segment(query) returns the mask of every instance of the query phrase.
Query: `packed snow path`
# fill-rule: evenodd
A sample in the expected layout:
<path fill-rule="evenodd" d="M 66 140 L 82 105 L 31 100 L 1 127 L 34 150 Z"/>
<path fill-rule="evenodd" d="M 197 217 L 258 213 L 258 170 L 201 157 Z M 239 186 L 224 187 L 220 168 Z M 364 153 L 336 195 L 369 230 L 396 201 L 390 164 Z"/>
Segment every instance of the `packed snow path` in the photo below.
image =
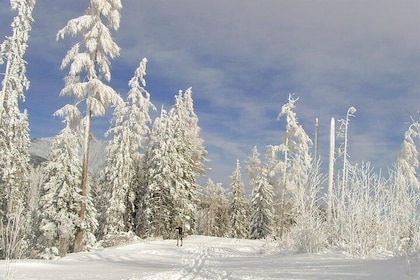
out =
<path fill-rule="evenodd" d="M 416 279 L 418 271 L 408 270 L 405 259 L 373 260 L 364 260 L 352 259 L 337 253 L 307 254 L 286 254 L 282 252 L 275 252 L 270 244 L 257 240 L 242 240 L 197 236 L 191 236 L 184 239 L 184 246 L 176 247 L 176 240 L 140 241 L 129 245 L 92 251 L 83 253 L 71 254 L 63 258 L 51 261 L 39 260 L 22 260 L 13 262 L 10 269 L 12 273 L 11 279 L 44 279 L 116 279 L 133 280 L 144 279 L 148 280 L 179 279 L 286 279 Z M 0 270 L 0 276 L 4 275 L 6 266 L 3 261 Z"/>

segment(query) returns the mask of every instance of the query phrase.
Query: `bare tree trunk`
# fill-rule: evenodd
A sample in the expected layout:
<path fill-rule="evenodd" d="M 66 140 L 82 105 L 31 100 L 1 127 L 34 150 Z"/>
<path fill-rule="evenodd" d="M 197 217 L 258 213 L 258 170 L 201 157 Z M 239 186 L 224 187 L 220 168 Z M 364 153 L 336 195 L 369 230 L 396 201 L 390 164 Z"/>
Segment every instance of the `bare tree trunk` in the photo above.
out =
<path fill-rule="evenodd" d="M 335 139 L 335 119 L 331 117 L 330 138 L 330 143 L 329 164 L 329 170 L 328 183 L 327 214 L 327 218 L 330 223 L 332 221 L 333 213 L 333 189 L 334 177 L 333 179 L 334 173 L 334 161 Z"/>
<path fill-rule="evenodd" d="M 77 229 L 75 241 L 74 251 L 78 252 L 82 251 L 84 246 L 83 241 L 84 236 L 86 228 L 85 220 L 86 212 L 87 195 L 88 177 L 88 171 L 89 151 L 89 147 L 91 120 L 91 111 L 88 105 L 87 113 L 85 129 L 84 142 L 84 149 L 83 158 L 82 173 L 81 190 L 82 198 L 80 212 L 79 216 L 80 220 L 80 224 Z"/>

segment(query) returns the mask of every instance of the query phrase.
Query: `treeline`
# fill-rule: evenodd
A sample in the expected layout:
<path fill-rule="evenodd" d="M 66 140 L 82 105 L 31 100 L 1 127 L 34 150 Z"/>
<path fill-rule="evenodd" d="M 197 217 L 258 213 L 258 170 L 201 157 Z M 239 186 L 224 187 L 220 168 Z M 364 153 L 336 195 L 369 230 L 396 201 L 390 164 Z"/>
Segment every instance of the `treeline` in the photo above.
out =
<path fill-rule="evenodd" d="M 286 132 L 280 145 L 271 145 L 267 147 L 265 156 L 262 160 L 255 146 L 246 163 L 246 168 L 253 194 L 248 198 L 244 195 L 239 162 L 231 178 L 231 187 L 227 190 L 209 180 L 203 191 L 199 214 L 199 220 L 204 222 L 197 227 L 198 233 L 219 236 L 245 238 L 268 238 L 277 241 L 282 248 L 296 252 L 318 252 L 328 248 L 341 248 L 353 256 L 361 257 L 389 252 L 397 255 L 418 254 L 420 247 L 420 185 L 418 176 L 419 164 L 415 140 L 420 137 L 420 123 L 414 120 L 406 131 L 396 163 L 386 173 L 378 172 L 368 163 L 350 163 L 343 147 L 346 140 L 344 136 L 349 124 L 348 118 L 339 121 L 342 125 L 337 133 L 332 129 L 333 138 L 339 140 L 342 145 L 336 149 L 332 146 L 332 160 L 329 164 L 333 172 L 327 175 L 320 173 L 320 162 L 312 157 L 311 141 L 297 121 L 295 114 L 288 110 L 294 107 L 295 99 L 290 95 L 289 102 L 283 106 L 282 112 L 288 112 L 286 120 Z"/>
<path fill-rule="evenodd" d="M 201 208 L 198 213 L 200 223 L 196 231 L 202 234 L 241 238 L 268 238 L 276 241 L 282 248 L 298 252 L 318 252 L 331 247 L 343 249 L 353 256 L 361 257 L 389 252 L 399 255 L 412 254 L 420 250 L 420 185 L 418 177 L 419 159 L 415 141 L 420 135 L 420 123 L 413 120 L 406 131 L 399 155 L 394 165 L 385 174 L 378 172 L 368 163 L 352 163 L 348 161 L 347 148 L 347 139 L 350 117 L 356 112 L 352 106 L 347 113 L 345 119 L 339 120 L 340 126 L 339 131 L 335 132 L 335 121 L 332 120 L 331 132 L 332 138 L 331 155 L 329 165 L 331 171 L 327 175 L 320 172 L 320 162 L 311 152 L 317 150 L 299 123 L 293 110 L 297 100 L 291 95 L 288 103 L 283 106 L 279 116 L 286 118 L 286 128 L 282 143 L 278 145 L 268 145 L 263 159 L 255 146 L 246 163 L 246 169 L 253 192 L 248 199 L 244 194 L 244 184 L 242 180 L 239 161 L 232 175 L 230 188 L 227 190 L 209 180 L 201 196 Z M 338 148 L 334 147 L 335 139 L 340 143 Z"/>
<path fill-rule="evenodd" d="M 175 97 L 174 105 L 168 110 L 162 108 L 159 117 L 152 121 L 148 111 L 155 108 L 150 100 L 150 95 L 145 89 L 146 59 L 142 59 L 128 83 L 129 89 L 125 99 L 106 83 L 111 80 L 110 61 L 119 55 L 120 49 L 111 36 L 112 32 L 119 29 L 121 1 L 117 0 L 90 1 L 84 15 L 71 20 L 57 33 L 57 39 L 64 39 L 69 35 L 78 37 L 62 61 L 62 70 L 68 70 L 63 88 L 59 95 L 71 97 L 74 101 L 57 110 L 55 114 L 63 119 L 64 127 L 53 140 L 47 162 L 35 169 L 30 167 L 28 121 L 26 113 L 19 110 L 19 99 L 29 84 L 25 76 L 26 63 L 23 58 L 32 21 L 32 11 L 36 1 L 11 1 L 11 7 L 17 14 L 12 24 L 13 35 L 5 40 L 1 46 L 1 62 L 5 64 L 5 74 L 2 84 L 0 113 L 1 117 L 1 195 L 0 252 L 5 259 L 27 256 L 48 258 L 88 249 L 100 241 L 108 245 L 115 244 L 121 238 L 132 238 L 136 235 L 143 237 L 171 237 L 174 228 L 184 220 L 194 226 L 197 201 L 197 176 L 204 173 L 205 151 L 194 109 L 191 89 L 180 91 Z M 90 173 L 88 168 L 92 118 L 102 116 L 109 108 L 113 109 L 113 116 L 108 133 L 111 139 L 106 149 L 106 162 L 102 172 L 97 177 Z"/>

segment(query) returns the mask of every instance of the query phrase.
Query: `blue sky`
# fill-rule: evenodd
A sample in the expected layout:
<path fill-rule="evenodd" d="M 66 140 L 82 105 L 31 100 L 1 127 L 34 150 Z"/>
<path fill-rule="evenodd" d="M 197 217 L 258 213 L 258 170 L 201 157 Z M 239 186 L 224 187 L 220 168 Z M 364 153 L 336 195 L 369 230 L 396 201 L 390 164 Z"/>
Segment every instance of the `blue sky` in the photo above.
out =
<path fill-rule="evenodd" d="M 371 161 L 373 166 L 380 168 L 391 166 L 397 155 L 410 115 L 416 116 L 420 109 L 420 0 L 389 1 L 353 0 L 314 0 L 308 1 L 284 0 L 213 0 L 209 1 L 195 0 L 151 1 L 123 0 L 121 28 L 113 36 L 121 49 L 121 56 L 112 61 L 112 86 L 125 97 L 128 82 L 141 59 L 147 57 L 147 88 L 156 107 L 169 107 L 178 91 L 192 87 L 195 107 L 208 155 L 209 177 L 227 186 L 237 158 L 241 160 L 242 167 L 254 144 L 263 155 L 267 144 L 280 144 L 285 125 L 284 120 L 277 121 L 277 115 L 291 92 L 299 99 L 296 110 L 299 121 L 310 136 L 314 137 L 314 120 L 317 116 L 320 121 L 319 134 L 321 158 L 326 166 L 330 118 L 343 119 L 348 108 L 354 106 L 358 110 L 351 120 L 349 131 L 349 152 L 352 162 Z M 61 119 L 53 118 L 52 113 L 69 101 L 59 96 L 66 72 L 59 69 L 62 58 L 75 41 L 71 39 L 55 41 L 56 32 L 69 20 L 83 14 L 88 4 L 87 0 L 58 1 L 54 0 L 38 0 L 34 12 L 35 19 L 26 57 L 31 85 L 22 107 L 28 109 L 32 137 L 54 136 L 62 127 Z M 9 1 L 0 0 L 0 39 L 11 33 L 10 23 L 13 15 L 9 10 Z M 109 118 L 96 118 L 93 124 L 95 133 L 102 137 L 109 125 Z"/>

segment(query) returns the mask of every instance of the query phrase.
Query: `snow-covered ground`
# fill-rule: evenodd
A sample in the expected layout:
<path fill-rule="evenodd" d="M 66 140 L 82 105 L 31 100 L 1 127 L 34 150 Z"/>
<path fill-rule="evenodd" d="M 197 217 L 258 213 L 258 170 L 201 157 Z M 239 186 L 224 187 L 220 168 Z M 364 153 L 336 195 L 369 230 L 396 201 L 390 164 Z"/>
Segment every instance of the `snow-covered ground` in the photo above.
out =
<path fill-rule="evenodd" d="M 175 240 L 138 241 L 131 244 L 113 248 L 99 249 L 89 252 L 71 254 L 63 258 L 55 260 L 23 260 L 15 261 L 10 265 L 11 279 L 113 279 L 135 280 L 143 279 L 296 279 L 420 279 L 418 258 L 411 265 L 407 265 L 407 258 L 377 259 L 354 259 L 337 252 L 332 252 L 316 254 L 288 254 L 278 251 L 274 245 L 258 240 L 241 240 L 200 236 L 189 236 L 184 241 L 184 247 L 177 247 Z M 3 260 L 0 266 L 0 276 L 4 276 L 7 266 Z"/>

